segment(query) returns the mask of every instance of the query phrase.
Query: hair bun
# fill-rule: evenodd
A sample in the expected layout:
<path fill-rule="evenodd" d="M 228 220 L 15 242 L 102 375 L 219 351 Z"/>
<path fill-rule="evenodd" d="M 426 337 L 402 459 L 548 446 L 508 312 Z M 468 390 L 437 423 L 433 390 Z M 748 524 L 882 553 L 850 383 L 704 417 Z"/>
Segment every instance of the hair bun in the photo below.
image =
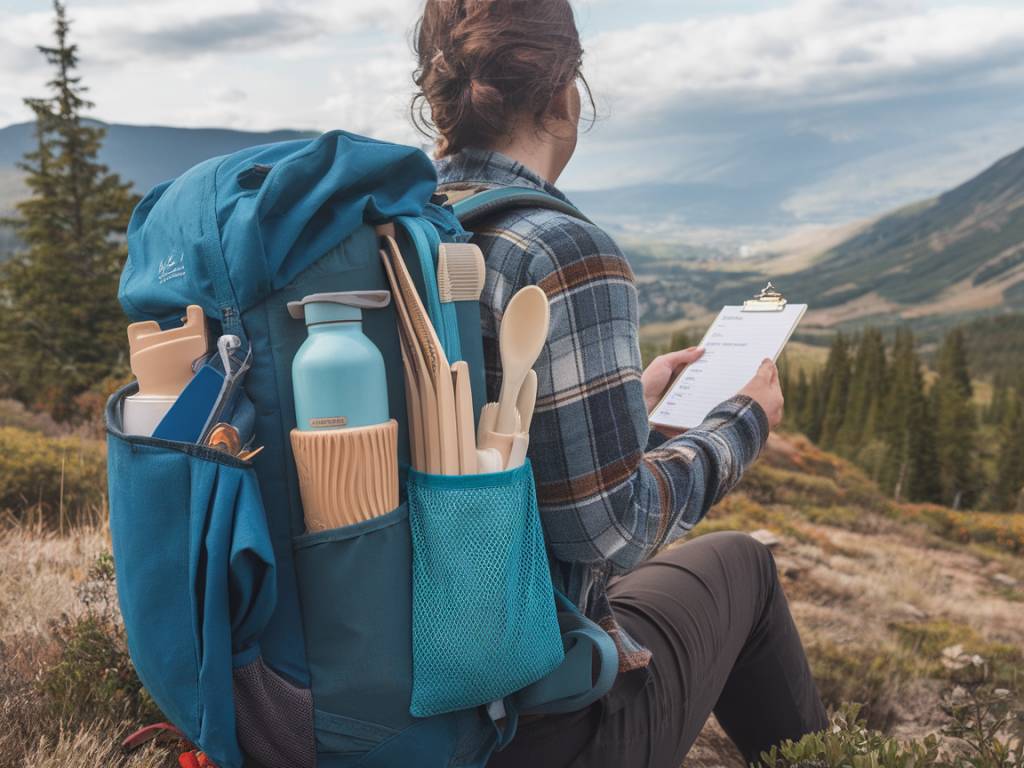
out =
<path fill-rule="evenodd" d="M 547 113 L 554 98 L 578 77 L 583 54 L 570 0 L 518 0 L 510 2 L 455 0 L 428 0 L 416 34 L 418 65 L 414 78 L 419 90 L 411 105 L 414 122 L 426 135 L 437 135 L 438 155 L 453 154 L 468 146 L 486 148 L 495 145 L 524 114 L 539 119 Z"/>

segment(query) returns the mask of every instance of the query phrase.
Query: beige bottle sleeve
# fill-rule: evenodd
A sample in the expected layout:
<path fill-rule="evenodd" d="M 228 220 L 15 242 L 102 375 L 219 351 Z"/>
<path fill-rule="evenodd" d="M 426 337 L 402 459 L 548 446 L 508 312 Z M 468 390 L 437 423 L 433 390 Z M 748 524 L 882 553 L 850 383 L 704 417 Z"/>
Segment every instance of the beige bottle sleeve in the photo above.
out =
<path fill-rule="evenodd" d="M 307 528 L 311 533 L 346 526 L 386 514 L 398 507 L 397 422 L 393 420 L 386 423 L 365 428 L 311 431 L 292 430 L 291 439 Z"/>

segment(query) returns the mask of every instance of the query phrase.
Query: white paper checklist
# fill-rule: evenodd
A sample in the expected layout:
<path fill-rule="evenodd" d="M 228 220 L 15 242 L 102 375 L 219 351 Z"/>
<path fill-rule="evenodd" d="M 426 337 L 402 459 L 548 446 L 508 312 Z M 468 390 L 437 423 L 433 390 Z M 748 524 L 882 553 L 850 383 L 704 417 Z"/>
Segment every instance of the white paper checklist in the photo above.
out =
<path fill-rule="evenodd" d="M 725 306 L 701 342 L 706 352 L 699 360 L 685 369 L 653 412 L 650 419 L 653 425 L 687 430 L 701 424 L 714 407 L 738 393 L 752 378 L 765 358 L 777 359 L 807 309 L 807 305 L 788 305 L 779 312 L 750 312 L 739 306 Z"/>

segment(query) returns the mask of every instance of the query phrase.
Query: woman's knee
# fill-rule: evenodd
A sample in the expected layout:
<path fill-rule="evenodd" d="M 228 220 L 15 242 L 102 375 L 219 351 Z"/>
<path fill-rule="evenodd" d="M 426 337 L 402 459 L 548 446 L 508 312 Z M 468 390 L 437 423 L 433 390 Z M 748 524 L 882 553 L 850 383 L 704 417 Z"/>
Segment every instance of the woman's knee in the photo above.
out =
<path fill-rule="evenodd" d="M 723 531 L 705 535 L 695 541 L 706 541 L 706 546 L 715 550 L 716 554 L 727 564 L 746 564 L 758 574 L 764 583 L 774 583 L 778 577 L 774 557 L 767 546 L 749 534 L 737 531 Z"/>

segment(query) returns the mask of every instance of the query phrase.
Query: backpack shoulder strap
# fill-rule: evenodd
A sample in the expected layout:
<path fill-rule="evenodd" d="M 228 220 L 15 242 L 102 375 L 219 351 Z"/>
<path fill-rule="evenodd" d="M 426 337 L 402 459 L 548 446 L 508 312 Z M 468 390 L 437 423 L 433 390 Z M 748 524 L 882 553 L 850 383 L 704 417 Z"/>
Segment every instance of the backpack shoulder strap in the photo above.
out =
<path fill-rule="evenodd" d="M 508 186 L 467 193 L 454 192 L 447 194 L 456 216 L 464 228 L 471 229 L 473 225 L 499 212 L 517 208 L 541 208 L 560 212 L 588 223 L 592 223 L 584 214 L 571 204 L 542 190 L 516 186 Z"/>

